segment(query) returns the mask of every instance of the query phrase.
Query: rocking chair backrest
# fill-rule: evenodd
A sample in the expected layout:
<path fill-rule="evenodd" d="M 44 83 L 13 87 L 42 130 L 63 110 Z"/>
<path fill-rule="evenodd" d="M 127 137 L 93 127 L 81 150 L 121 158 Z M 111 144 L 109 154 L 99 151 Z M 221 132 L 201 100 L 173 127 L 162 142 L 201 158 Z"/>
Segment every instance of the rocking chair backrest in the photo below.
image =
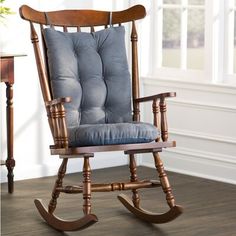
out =
<path fill-rule="evenodd" d="M 137 5 L 126 10 L 118 12 L 113 12 L 89 10 L 65 10 L 50 12 L 42 12 L 36 11 L 25 5 L 20 8 L 20 13 L 22 18 L 30 22 L 31 30 L 31 38 L 34 48 L 36 60 L 43 97 L 46 104 L 53 99 L 57 98 L 58 96 L 55 91 L 59 88 L 54 89 L 50 82 L 51 80 L 49 70 L 51 73 L 52 68 L 48 54 L 44 36 L 42 39 L 43 53 L 41 53 L 39 43 L 39 38 L 34 27 L 34 23 L 40 24 L 41 36 L 49 33 L 45 32 L 45 26 L 50 24 L 51 28 L 57 27 L 61 27 L 63 32 L 70 32 L 70 28 L 76 29 L 77 32 L 80 32 L 82 27 L 90 27 L 92 33 L 95 31 L 95 26 L 103 26 L 107 29 L 110 24 L 110 26 L 118 24 L 119 26 L 123 23 L 128 22 L 132 22 L 132 31 L 131 35 L 132 49 L 132 96 L 133 100 L 139 97 L 139 82 L 138 69 L 137 46 L 137 34 L 135 24 L 135 20 L 144 18 L 146 14 L 144 6 Z M 97 112 L 94 113 L 89 111 L 87 115 L 84 115 L 86 119 L 79 119 L 79 121 L 85 124 L 86 120 L 90 120 L 86 123 L 108 123 L 125 122 L 129 120 L 129 117 L 124 115 L 129 113 L 130 104 L 127 102 L 124 108 L 124 103 L 121 96 L 119 104 L 115 104 L 116 108 L 121 104 L 121 110 L 117 109 L 114 117 L 114 111 L 111 111 L 112 115 L 108 117 L 108 121 L 104 121 L 98 116 L 97 118 Z M 138 103 L 133 103 L 133 120 L 138 121 L 139 119 L 139 110 Z M 121 75 L 127 79 L 121 81 L 129 94 L 129 85 L 127 72 L 127 68 L 125 68 L 125 76 Z M 95 32 L 93 38 L 98 41 L 100 40 L 99 36 L 99 32 Z M 115 27 L 113 31 L 120 31 L 121 27 Z M 126 67 L 125 63 L 121 65 L 122 69 Z M 113 91 L 113 95 L 117 95 L 115 91 Z M 113 48 L 113 50 L 119 50 L 118 48 Z M 79 109 L 81 109 L 80 105 L 78 105 Z M 124 51 L 124 48 L 119 49 Z M 58 35 L 54 36 L 58 38 Z M 120 42 L 120 39 L 116 40 Z M 116 85 L 112 86 L 116 88 Z M 93 117 L 90 119 L 87 117 Z M 50 36 L 48 36 L 50 41 Z"/>

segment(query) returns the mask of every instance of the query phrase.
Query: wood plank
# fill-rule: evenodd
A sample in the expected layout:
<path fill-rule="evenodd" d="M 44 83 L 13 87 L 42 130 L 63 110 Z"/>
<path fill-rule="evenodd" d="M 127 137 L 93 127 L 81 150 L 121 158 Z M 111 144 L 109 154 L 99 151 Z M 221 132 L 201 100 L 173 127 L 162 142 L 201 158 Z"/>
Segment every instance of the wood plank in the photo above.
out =
<path fill-rule="evenodd" d="M 105 25 L 109 23 L 110 11 L 75 10 L 60 10 L 62 11 L 47 12 L 47 14 L 50 19 L 50 24 L 57 26 L 75 26 L 88 27 L 92 25 L 94 26 Z M 146 12 L 144 7 L 140 5 L 137 5 L 122 11 L 116 11 L 112 13 L 112 24 L 117 24 L 134 20 L 142 19 L 146 16 Z M 36 11 L 28 6 L 24 5 L 20 9 L 20 14 L 23 19 L 38 23 L 47 25 L 44 12 Z"/>
<path fill-rule="evenodd" d="M 177 142 L 173 141 L 169 141 L 167 142 L 153 142 L 149 143 L 133 144 L 110 145 L 96 146 L 88 146 L 75 148 L 59 149 L 61 148 L 54 149 L 52 145 L 50 148 L 51 148 L 51 154 L 54 155 L 79 155 L 84 154 L 97 152 L 116 151 L 123 151 L 140 150 L 144 150 L 144 152 L 148 149 L 155 149 L 153 150 L 169 147 L 175 147 Z"/>

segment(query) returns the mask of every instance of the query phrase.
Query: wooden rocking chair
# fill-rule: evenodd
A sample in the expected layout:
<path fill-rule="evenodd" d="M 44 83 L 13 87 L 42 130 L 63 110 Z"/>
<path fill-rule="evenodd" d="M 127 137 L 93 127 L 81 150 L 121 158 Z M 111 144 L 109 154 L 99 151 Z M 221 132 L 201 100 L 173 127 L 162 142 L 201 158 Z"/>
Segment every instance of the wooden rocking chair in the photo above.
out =
<path fill-rule="evenodd" d="M 61 231 L 71 231 L 83 229 L 97 222 L 97 216 L 91 213 L 91 193 L 121 190 L 131 190 L 133 195 L 132 200 L 122 193 L 118 198 L 125 207 L 136 216 L 145 221 L 158 224 L 168 222 L 179 216 L 183 212 L 182 207 L 176 205 L 168 179 L 159 155 L 163 148 L 175 147 L 175 141 L 168 141 L 168 135 L 165 98 L 176 96 L 175 92 L 164 93 L 146 97 L 139 97 L 139 86 L 137 42 L 138 38 L 134 21 L 144 18 L 146 14 L 145 7 L 137 5 L 123 11 L 115 12 L 88 10 L 65 10 L 50 12 L 39 12 L 25 5 L 20 8 L 20 14 L 23 19 L 29 21 L 31 30 L 31 39 L 33 44 L 38 71 L 41 88 L 47 112 L 49 123 L 54 140 L 54 145 L 50 146 L 51 154 L 60 156 L 62 161 L 52 193 L 52 197 L 47 210 L 39 199 L 35 199 L 35 204 L 40 214 L 47 223 L 54 228 Z M 97 184 L 92 184 L 90 179 L 91 171 L 89 161 L 95 152 L 105 152 L 107 151 L 122 151 L 129 156 L 130 181 L 125 183 Z M 83 217 L 74 221 L 68 221 L 60 219 L 53 214 L 57 204 L 57 199 L 61 193 L 83 193 Z M 162 187 L 167 203 L 171 209 L 165 213 L 159 214 L 149 212 L 140 207 L 140 197 L 137 189 Z M 152 153 L 160 181 L 146 180 L 138 180 L 136 169 L 135 155 L 141 153 Z M 83 183 L 79 186 L 63 186 L 63 179 L 65 175 L 68 159 L 76 157 L 84 158 L 83 173 Z M 132 44 L 132 67 L 131 80 L 128 69 L 124 38 L 124 27 L 122 23 L 132 22 L 131 40 Z M 140 103 L 152 101 L 152 106 L 154 118 L 154 125 L 140 122 Z M 38 36 L 36 32 L 35 24 L 39 24 L 42 42 L 43 54 L 40 47 Z M 91 33 L 80 31 L 82 27 L 90 27 Z M 105 28 L 95 32 L 96 26 L 102 26 Z M 133 114 L 131 110 L 131 104 L 133 108 Z"/>

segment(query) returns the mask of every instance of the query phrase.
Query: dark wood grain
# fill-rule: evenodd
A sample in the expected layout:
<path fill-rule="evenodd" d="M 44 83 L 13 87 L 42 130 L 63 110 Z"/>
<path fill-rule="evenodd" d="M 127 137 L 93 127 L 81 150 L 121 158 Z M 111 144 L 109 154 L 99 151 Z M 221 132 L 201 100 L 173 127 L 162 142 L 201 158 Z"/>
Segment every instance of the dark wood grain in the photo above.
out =
<path fill-rule="evenodd" d="M 87 215 L 91 213 L 91 168 L 90 166 L 89 157 L 84 157 L 83 174 L 83 197 L 84 201 L 83 206 L 83 211 L 85 215 Z"/>
<path fill-rule="evenodd" d="M 14 189 L 14 175 L 13 170 L 15 166 L 14 151 L 13 144 L 14 146 L 14 137 L 13 139 L 14 131 L 14 117 L 13 100 L 13 96 L 14 74 L 14 55 L 8 55 L 2 56 L 1 54 L 0 63 L 0 69 L 1 75 L 0 73 L 1 82 L 5 82 L 6 86 L 6 114 L 7 146 L 7 157 L 6 161 L 1 162 L 1 165 L 6 165 L 8 172 L 8 191 L 9 193 L 13 193 Z"/>
<path fill-rule="evenodd" d="M 236 196 L 236 186 L 234 185 L 168 172 L 169 179 L 176 184 L 172 188 L 175 193 L 176 199 L 185 206 L 185 212 L 177 219 L 169 224 L 155 225 L 144 222 L 135 217 L 124 208 L 116 198 L 118 192 L 102 193 L 93 193 L 93 208 L 100 220 L 100 221 L 91 227 L 79 232 L 73 232 L 61 233 L 49 227 L 39 218 L 37 210 L 35 209 L 33 199 L 38 197 L 49 200 L 50 195 L 51 184 L 54 180 L 56 176 L 22 181 L 15 181 L 15 187 L 14 196 L 10 196 L 7 192 L 7 183 L 1 184 L 1 232 L 2 236 L 37 236 L 41 235 L 46 236 L 74 236 L 78 235 L 83 236 L 147 236 L 197 236 L 201 235 L 206 236 L 231 236 L 235 235 L 236 229 L 236 206 L 235 202 Z M 61 194 L 58 204 L 57 213 L 60 217 L 67 217 L 67 219 L 76 219 L 82 209 L 82 199 L 81 195 L 71 195 Z M 129 172 L 128 166 L 96 170 L 92 173 L 92 179 L 96 179 L 96 182 L 123 181 L 127 181 Z M 142 205 L 152 211 L 157 211 L 162 212 L 166 210 L 165 199 L 160 188 L 141 191 Z M 156 179 L 156 170 L 138 166 L 139 178 L 146 179 Z M 65 185 L 69 183 L 75 185 L 82 181 L 82 173 L 67 175 L 64 180 Z"/>
<path fill-rule="evenodd" d="M 57 26 L 69 26 L 78 27 L 76 26 L 85 27 L 105 25 L 109 24 L 110 15 L 109 11 L 82 10 L 81 10 L 63 10 L 61 11 L 47 12 L 51 24 Z M 145 18 L 146 14 L 145 8 L 141 5 L 137 5 L 126 10 L 121 11 L 113 12 L 112 17 L 112 24 L 117 24 L 130 21 Z M 47 25 L 47 24 L 44 12 L 40 12 L 33 9 L 25 5 L 20 8 L 20 14 L 23 19 L 37 23 Z"/>
<path fill-rule="evenodd" d="M 153 153 L 155 166 L 159 176 L 160 180 L 161 184 L 162 182 L 162 187 L 163 191 L 166 195 L 166 199 L 169 206 L 171 208 L 175 206 L 175 201 L 174 196 L 173 196 L 171 187 L 166 173 L 164 169 L 163 163 L 162 160 L 161 161 L 158 151 L 156 154 L 155 152 Z"/>
<path fill-rule="evenodd" d="M 131 144 L 114 145 L 94 146 L 79 147 L 71 148 L 61 148 L 63 149 L 51 147 L 51 154 L 54 155 L 80 155 L 92 153 L 96 152 L 117 151 L 134 151 L 134 153 L 143 150 L 146 152 L 146 150 L 151 151 L 159 150 L 161 152 L 162 148 L 171 147 L 175 147 L 177 142 L 173 141 L 169 141 L 167 142 L 158 142 Z"/>
<path fill-rule="evenodd" d="M 0 62 L 1 68 L 0 73 L 1 71 L 1 77 L 0 75 L 1 81 L 2 82 L 6 82 L 12 84 L 14 84 L 14 56 L 1 56 Z"/>
<path fill-rule="evenodd" d="M 176 97 L 176 93 L 174 92 L 166 92 L 168 93 L 163 93 L 149 96 L 137 98 L 136 97 L 135 102 L 139 103 L 143 102 L 147 102 L 159 99 L 163 99 L 171 97 Z"/>
<path fill-rule="evenodd" d="M 58 196 L 59 198 L 60 192 L 57 188 L 62 187 L 63 179 L 65 175 L 67 166 L 68 159 L 66 158 L 64 159 L 63 159 L 62 163 L 58 171 L 57 179 L 56 179 L 54 187 L 52 193 L 52 197 L 49 203 L 48 207 L 48 211 L 51 215 L 53 213 L 56 208 L 57 202 Z"/>
<path fill-rule="evenodd" d="M 168 128 L 167 115 L 166 111 L 167 113 L 167 106 L 164 98 L 161 98 L 160 101 L 159 106 L 160 106 L 161 122 L 161 137 L 163 142 L 167 142 L 168 138 Z"/>
<path fill-rule="evenodd" d="M 135 157 L 135 155 L 133 154 L 129 154 L 129 161 L 130 177 L 130 181 L 132 182 L 136 182 L 138 181 L 137 168 Z M 140 203 L 140 199 L 137 189 L 133 189 L 132 192 L 132 200 L 135 207 L 139 208 Z"/>
<path fill-rule="evenodd" d="M 138 57 L 138 47 L 137 43 L 138 39 L 138 34 L 136 28 L 135 22 L 133 19 L 132 24 L 131 36 L 132 52 L 131 50 L 132 56 L 132 88 L 133 106 L 133 120 L 136 121 L 140 121 L 140 110 L 139 103 L 136 103 L 135 100 L 140 97 L 139 84 L 139 76 Z"/>

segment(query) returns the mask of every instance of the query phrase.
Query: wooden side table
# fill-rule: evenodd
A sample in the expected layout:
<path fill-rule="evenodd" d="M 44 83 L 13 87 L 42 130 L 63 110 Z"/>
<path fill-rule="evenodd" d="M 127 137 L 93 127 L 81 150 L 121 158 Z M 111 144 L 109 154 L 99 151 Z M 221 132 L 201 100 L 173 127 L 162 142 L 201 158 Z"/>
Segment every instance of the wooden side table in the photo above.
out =
<path fill-rule="evenodd" d="M 1 165 L 6 165 L 6 166 L 8 170 L 8 191 L 9 193 L 13 193 L 14 189 L 14 177 L 13 170 L 15 166 L 15 162 L 13 154 L 13 147 L 14 139 L 13 132 L 14 128 L 13 119 L 13 95 L 14 73 L 14 58 L 20 56 L 24 56 L 26 55 L 12 54 L 5 54 L 1 53 L 0 56 L 0 68 L 1 82 L 4 82 L 6 85 L 6 117 L 7 137 L 7 157 L 6 161 L 1 160 Z"/>

